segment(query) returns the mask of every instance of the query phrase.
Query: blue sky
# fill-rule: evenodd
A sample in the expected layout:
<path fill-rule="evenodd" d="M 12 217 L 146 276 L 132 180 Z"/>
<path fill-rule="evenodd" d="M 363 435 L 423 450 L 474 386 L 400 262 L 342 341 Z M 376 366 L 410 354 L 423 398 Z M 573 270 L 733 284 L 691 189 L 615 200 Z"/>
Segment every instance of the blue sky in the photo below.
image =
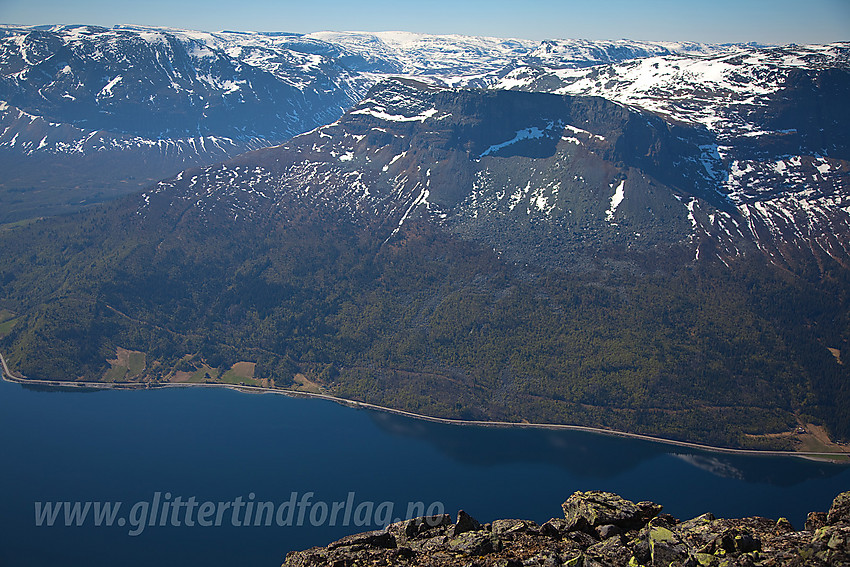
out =
<path fill-rule="evenodd" d="M 133 0 L 0 0 L 0 23 L 25 24 L 83 23 L 100 25 L 133 24 L 176 27 L 208 31 L 233 30 L 306 32 L 324 30 L 351 30 L 368 31 L 399 30 L 441 34 L 453 33 L 536 39 L 555 38 L 685 40 L 709 42 L 824 43 L 850 39 L 850 0 L 509 0 L 422 0 L 415 2 L 380 0 Z"/>

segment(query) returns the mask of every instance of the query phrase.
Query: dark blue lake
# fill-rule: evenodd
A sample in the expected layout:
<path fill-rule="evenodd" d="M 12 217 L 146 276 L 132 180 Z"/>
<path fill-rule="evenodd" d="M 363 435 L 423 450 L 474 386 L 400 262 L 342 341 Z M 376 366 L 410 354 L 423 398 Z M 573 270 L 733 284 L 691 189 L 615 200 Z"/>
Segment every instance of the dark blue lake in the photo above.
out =
<path fill-rule="evenodd" d="M 460 507 L 483 522 L 507 516 L 542 521 L 561 515 L 560 503 L 576 490 L 607 489 L 634 501 L 652 500 L 665 505 L 665 511 L 683 519 L 709 511 L 724 516 L 788 517 L 796 527 L 802 527 L 807 511 L 826 510 L 836 493 L 850 489 L 850 468 L 789 458 L 741 457 L 698 452 L 653 443 L 575 432 L 462 427 L 427 423 L 381 413 L 347 408 L 330 402 L 238 393 L 227 389 L 184 388 L 138 391 L 42 391 L 0 381 L 0 565 L 11 567 L 57 564 L 95 566 L 134 565 L 279 566 L 288 551 L 327 543 L 348 534 L 381 527 L 375 524 L 397 519 L 422 506 L 455 514 Z M 63 504 L 51 527 L 44 506 L 60 502 L 92 503 L 81 526 L 67 526 Z M 95 526 L 93 506 L 109 502 L 122 503 L 111 525 Z M 36 503 L 40 503 L 41 527 L 36 524 Z"/>

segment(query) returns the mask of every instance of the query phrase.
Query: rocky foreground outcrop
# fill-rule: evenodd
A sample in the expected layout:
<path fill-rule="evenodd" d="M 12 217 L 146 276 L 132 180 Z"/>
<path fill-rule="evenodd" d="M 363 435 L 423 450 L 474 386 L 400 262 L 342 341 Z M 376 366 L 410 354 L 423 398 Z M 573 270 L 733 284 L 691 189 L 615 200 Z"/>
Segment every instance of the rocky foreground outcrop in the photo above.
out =
<path fill-rule="evenodd" d="M 401 565 L 507 567 L 536 566 L 556 567 L 641 566 L 685 567 L 760 566 L 850 566 L 850 491 L 836 497 L 828 513 L 814 512 L 809 514 L 804 530 L 798 532 L 787 519 L 774 520 L 758 517 L 735 519 L 716 518 L 709 513 L 683 522 L 662 512 L 662 506 L 651 502 L 633 503 L 607 491 L 575 492 L 562 506 L 565 517 L 552 519 L 541 525 L 529 520 L 504 519 L 483 525 L 461 510 L 454 524 L 447 515 L 411 519 L 392 524 L 385 529 L 346 537 L 325 547 L 288 553 L 283 567 L 330 566 L 339 567 Z"/>

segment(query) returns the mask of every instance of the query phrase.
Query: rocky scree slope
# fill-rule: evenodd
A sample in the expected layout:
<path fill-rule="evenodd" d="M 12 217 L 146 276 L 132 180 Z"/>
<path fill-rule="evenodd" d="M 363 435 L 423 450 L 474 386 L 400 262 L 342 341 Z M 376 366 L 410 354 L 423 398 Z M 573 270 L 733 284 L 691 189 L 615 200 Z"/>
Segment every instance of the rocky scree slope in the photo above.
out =
<path fill-rule="evenodd" d="M 324 547 L 289 553 L 283 565 L 287 567 L 370 565 L 473 566 L 514 567 L 544 565 L 549 566 L 592 567 L 654 566 L 666 567 L 841 566 L 850 564 L 850 491 L 837 495 L 829 512 L 810 512 L 804 530 L 796 530 L 787 519 L 774 520 L 757 517 L 734 519 L 716 518 L 710 513 L 683 522 L 662 512 L 662 506 L 651 502 L 634 503 L 606 491 L 575 492 L 563 505 L 564 517 L 552 519 L 541 525 L 529 520 L 501 519 L 483 525 L 461 510 L 453 524 L 448 515 L 412 519 L 393 524 L 382 530 L 349 536 Z"/>

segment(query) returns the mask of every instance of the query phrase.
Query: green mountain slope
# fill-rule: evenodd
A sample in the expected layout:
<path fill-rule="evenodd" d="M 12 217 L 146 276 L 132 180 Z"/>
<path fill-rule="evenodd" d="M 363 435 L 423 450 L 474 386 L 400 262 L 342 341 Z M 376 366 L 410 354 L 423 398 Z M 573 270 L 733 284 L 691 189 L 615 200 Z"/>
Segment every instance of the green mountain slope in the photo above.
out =
<path fill-rule="evenodd" d="M 848 349 L 848 271 L 831 255 L 796 252 L 794 272 L 758 249 L 758 243 L 737 235 L 738 256 L 726 255 L 709 237 L 692 234 L 693 201 L 704 215 L 735 214 L 700 182 L 695 169 L 664 167 L 670 156 L 698 154 L 705 132 L 673 126 L 604 101 L 537 94 L 434 90 L 410 83 L 393 83 L 379 89 L 337 123 L 278 147 L 247 154 L 228 164 L 189 172 L 107 207 L 0 232 L 1 306 L 20 316 L 0 345 L 14 369 L 31 378 L 105 380 L 118 348 L 146 354 L 142 381 L 211 379 L 240 362 L 256 362 L 252 379 L 293 388 L 296 374 L 337 395 L 435 416 L 579 424 L 734 446 L 790 447 L 798 423 L 821 422 L 838 438 L 850 437 L 850 394 L 847 368 L 834 354 Z M 560 180 L 558 194 L 533 191 Z M 628 195 L 615 205 L 616 188 L 624 183 Z"/>

